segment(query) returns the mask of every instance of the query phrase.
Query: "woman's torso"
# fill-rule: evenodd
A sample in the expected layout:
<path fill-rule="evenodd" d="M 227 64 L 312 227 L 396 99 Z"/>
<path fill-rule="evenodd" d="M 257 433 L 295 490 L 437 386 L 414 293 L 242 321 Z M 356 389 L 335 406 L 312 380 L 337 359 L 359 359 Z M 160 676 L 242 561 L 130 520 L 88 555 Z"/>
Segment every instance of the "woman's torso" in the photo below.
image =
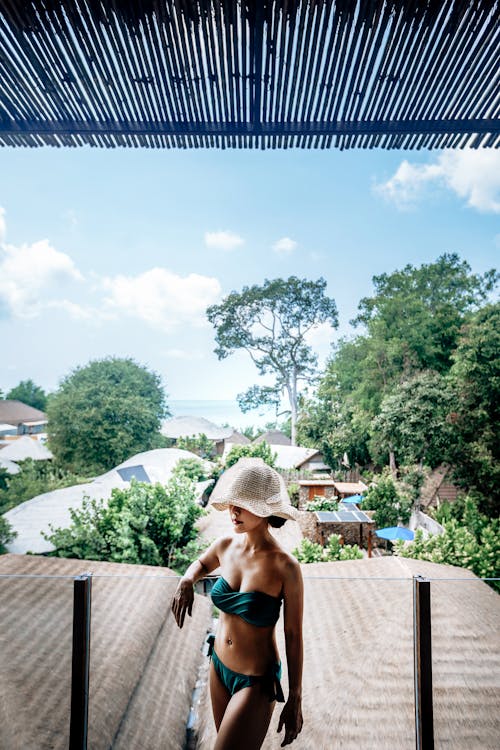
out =
<path fill-rule="evenodd" d="M 283 584 L 283 558 L 285 554 L 277 545 L 250 557 L 244 553 L 243 546 L 235 540 L 230 543 L 221 560 L 220 574 L 233 592 L 246 593 L 261 592 L 267 597 L 248 597 L 244 599 L 255 599 L 251 608 L 253 621 L 262 620 L 271 624 L 259 625 L 251 624 L 239 615 L 221 611 L 215 643 L 215 649 L 219 658 L 228 668 L 240 673 L 257 675 L 266 673 L 270 666 L 279 660 L 275 636 L 274 610 L 278 614 Z"/>

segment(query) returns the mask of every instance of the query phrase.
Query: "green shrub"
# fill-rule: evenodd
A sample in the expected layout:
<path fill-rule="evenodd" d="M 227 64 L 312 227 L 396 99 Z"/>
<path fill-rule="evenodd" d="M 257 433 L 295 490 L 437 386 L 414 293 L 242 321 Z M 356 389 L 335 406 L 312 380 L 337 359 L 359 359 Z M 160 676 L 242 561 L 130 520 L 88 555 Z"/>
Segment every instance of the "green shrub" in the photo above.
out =
<path fill-rule="evenodd" d="M 364 510 L 369 510 L 374 511 L 373 519 L 378 528 L 397 526 L 399 522 L 407 524 L 409 520 L 413 503 L 411 496 L 403 491 L 398 487 L 389 473 L 385 472 L 378 477 L 375 485 L 369 488 L 360 507 Z"/>
<path fill-rule="evenodd" d="M 269 466 L 274 467 L 276 459 L 276 454 L 272 452 L 268 443 L 264 441 L 256 444 L 238 445 L 234 445 L 229 452 L 225 460 L 225 466 L 228 468 L 236 463 L 241 457 L 261 457 Z"/>
<path fill-rule="evenodd" d="M 287 489 L 290 500 L 291 505 L 297 509 L 299 504 L 299 499 L 300 487 L 297 483 L 292 483 L 288 485 Z"/>
<path fill-rule="evenodd" d="M 15 532 L 9 522 L 4 518 L 0 515 L 0 554 L 6 553 L 6 545 L 12 541 L 17 536 L 17 532 Z"/>
<path fill-rule="evenodd" d="M 44 493 L 57 489 L 75 485 L 88 481 L 85 477 L 67 471 L 54 461 L 50 460 L 39 460 L 27 459 L 18 463 L 21 470 L 16 475 L 2 474 L 0 484 L 0 514 L 1 514 L 25 501 Z"/>
<path fill-rule="evenodd" d="M 44 536 L 55 548 L 54 556 L 139 564 L 160 565 L 171 567 L 178 563 L 183 569 L 190 554 L 197 555 L 193 542 L 196 538 L 195 520 L 204 513 L 195 501 L 195 484 L 185 476 L 174 474 L 166 485 L 141 483 L 132 480 L 129 488 L 123 490 L 114 488 L 107 504 L 100 500 L 86 499 L 80 509 L 70 511 L 72 522 L 68 528 L 51 529 L 51 533 Z"/>
<path fill-rule="evenodd" d="M 329 538 L 327 545 L 324 547 L 317 543 L 312 542 L 306 538 L 302 539 L 300 545 L 291 552 L 300 563 L 329 562 L 342 560 L 361 559 L 363 554 L 357 545 L 341 545 L 340 541 L 341 539 L 340 535 L 332 534 Z"/>
<path fill-rule="evenodd" d="M 305 510 L 312 512 L 321 511 L 337 511 L 339 506 L 339 502 L 334 499 L 328 499 L 320 496 L 316 496 L 316 499 L 311 501 L 307 503 Z"/>
<path fill-rule="evenodd" d="M 182 474 L 195 482 L 207 480 L 210 476 L 210 471 L 207 471 L 202 461 L 195 458 L 183 458 L 178 461 L 173 470 L 173 474 L 178 475 Z"/>

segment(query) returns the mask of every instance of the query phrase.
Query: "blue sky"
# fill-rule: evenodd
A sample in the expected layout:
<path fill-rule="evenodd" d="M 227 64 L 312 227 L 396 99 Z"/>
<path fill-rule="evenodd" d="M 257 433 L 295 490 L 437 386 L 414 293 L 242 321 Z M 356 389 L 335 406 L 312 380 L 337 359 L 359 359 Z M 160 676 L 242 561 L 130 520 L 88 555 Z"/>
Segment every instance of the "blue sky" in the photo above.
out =
<path fill-rule="evenodd" d="M 170 399 L 231 399 L 258 380 L 252 364 L 243 352 L 219 363 L 213 352 L 213 333 L 204 316 L 205 308 L 232 290 L 278 276 L 325 277 L 339 310 L 339 330 L 318 330 L 312 340 L 323 361 L 333 340 L 353 332 L 348 322 L 355 314 L 360 297 L 372 294 L 372 275 L 433 261 L 443 252 L 457 252 L 479 274 L 496 265 L 500 250 L 500 153 L 494 151 L 462 152 L 315 151 L 183 151 L 3 148 L 0 152 L 0 332 L 2 347 L 0 387 L 4 392 L 28 377 L 49 391 L 74 367 L 108 355 L 129 356 L 161 374 Z"/>

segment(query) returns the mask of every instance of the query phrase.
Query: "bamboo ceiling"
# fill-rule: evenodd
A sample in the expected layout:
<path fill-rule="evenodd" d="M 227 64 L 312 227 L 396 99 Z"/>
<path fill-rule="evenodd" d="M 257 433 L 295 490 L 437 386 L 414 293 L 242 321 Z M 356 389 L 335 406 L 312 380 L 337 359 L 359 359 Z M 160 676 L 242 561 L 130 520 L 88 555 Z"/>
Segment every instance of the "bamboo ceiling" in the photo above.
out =
<path fill-rule="evenodd" d="M 95 146 L 284 148 L 288 147 L 389 148 L 496 147 L 500 146 L 499 40 L 499 1 L 491 0 L 141 0 L 0 0 L 0 146 Z"/>

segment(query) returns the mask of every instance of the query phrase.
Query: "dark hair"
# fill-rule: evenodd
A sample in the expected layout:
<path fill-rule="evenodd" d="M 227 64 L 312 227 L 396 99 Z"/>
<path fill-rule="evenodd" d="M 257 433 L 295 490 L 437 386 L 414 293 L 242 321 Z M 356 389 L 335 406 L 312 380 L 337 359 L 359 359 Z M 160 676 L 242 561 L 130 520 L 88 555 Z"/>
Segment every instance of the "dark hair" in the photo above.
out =
<path fill-rule="evenodd" d="M 273 515 L 269 517 L 268 518 L 268 523 L 271 527 L 275 528 L 279 528 L 283 526 L 287 519 Z"/>

